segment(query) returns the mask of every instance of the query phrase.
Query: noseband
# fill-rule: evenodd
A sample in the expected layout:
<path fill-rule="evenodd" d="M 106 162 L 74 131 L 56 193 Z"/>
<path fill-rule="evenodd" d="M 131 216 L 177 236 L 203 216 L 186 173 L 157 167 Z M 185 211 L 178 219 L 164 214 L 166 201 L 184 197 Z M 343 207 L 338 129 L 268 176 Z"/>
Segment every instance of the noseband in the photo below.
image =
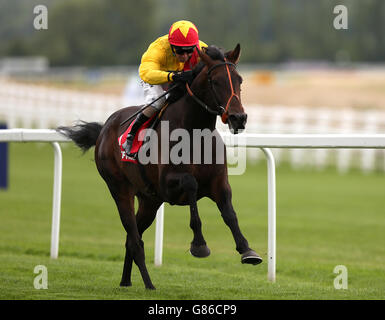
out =
<path fill-rule="evenodd" d="M 209 82 L 211 91 L 213 95 L 217 110 L 212 109 L 206 104 L 194 95 L 189 86 L 186 82 L 186 87 L 187 91 L 191 97 L 209 113 L 215 115 L 220 115 L 223 123 L 227 123 L 228 113 L 228 109 L 231 101 L 233 97 L 237 98 L 239 102 L 240 101 L 239 97 L 234 91 L 232 82 L 229 69 L 229 66 L 233 66 L 236 68 L 236 64 L 226 61 L 214 65 L 209 68 L 207 72 L 208 82 Z M 227 102 L 224 108 L 218 101 L 216 92 L 214 86 L 212 82 L 211 73 L 214 69 L 224 65 L 226 68 L 231 90 L 231 95 Z"/>

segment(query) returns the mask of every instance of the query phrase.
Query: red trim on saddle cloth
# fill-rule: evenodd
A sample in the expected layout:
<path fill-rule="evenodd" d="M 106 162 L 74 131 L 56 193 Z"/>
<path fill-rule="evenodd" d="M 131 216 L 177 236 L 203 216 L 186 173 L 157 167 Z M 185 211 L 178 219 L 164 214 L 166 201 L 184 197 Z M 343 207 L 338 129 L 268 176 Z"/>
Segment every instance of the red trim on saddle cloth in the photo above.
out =
<path fill-rule="evenodd" d="M 143 143 L 143 139 L 145 134 L 146 134 L 146 130 L 143 129 L 145 129 L 149 126 L 156 115 L 156 114 L 153 116 L 144 123 L 139 129 L 134 138 L 134 139 L 131 150 L 131 154 L 135 154 L 136 155 Z M 118 143 L 120 148 L 121 154 L 121 161 L 126 162 L 138 163 L 139 162 L 135 159 L 127 156 L 125 151 L 122 146 L 125 142 L 127 138 L 127 136 L 130 132 L 134 121 L 132 121 L 128 128 L 118 139 Z M 141 139 L 138 138 L 140 137 Z"/>

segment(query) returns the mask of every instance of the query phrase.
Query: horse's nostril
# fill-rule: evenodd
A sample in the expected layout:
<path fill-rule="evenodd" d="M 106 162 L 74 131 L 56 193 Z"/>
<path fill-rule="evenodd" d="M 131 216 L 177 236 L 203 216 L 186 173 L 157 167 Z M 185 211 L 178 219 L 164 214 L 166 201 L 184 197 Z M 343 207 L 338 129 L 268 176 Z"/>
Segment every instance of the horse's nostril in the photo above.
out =
<path fill-rule="evenodd" d="M 247 119 L 247 114 L 243 113 L 235 113 L 237 114 L 233 114 L 229 115 L 229 126 L 231 130 L 232 130 L 234 134 L 237 134 L 243 131 L 245 128 L 246 123 Z"/>
<path fill-rule="evenodd" d="M 247 119 L 247 114 L 241 113 L 237 113 L 239 114 L 233 114 L 229 116 L 230 121 L 236 122 L 237 123 L 243 125 L 246 123 Z"/>

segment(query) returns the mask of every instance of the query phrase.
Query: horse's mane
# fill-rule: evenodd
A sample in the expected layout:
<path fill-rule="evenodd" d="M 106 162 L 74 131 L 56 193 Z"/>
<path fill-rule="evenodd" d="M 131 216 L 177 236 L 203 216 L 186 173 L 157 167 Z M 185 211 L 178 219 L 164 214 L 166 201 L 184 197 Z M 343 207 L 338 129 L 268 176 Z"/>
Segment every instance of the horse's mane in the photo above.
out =
<path fill-rule="evenodd" d="M 216 60 L 225 61 L 225 55 L 222 49 L 216 46 L 212 45 L 211 45 L 206 48 L 203 49 L 204 51 L 211 59 Z M 194 68 L 193 70 L 193 74 L 194 78 L 199 74 L 205 65 L 201 60 Z"/>
<path fill-rule="evenodd" d="M 214 45 L 211 45 L 206 48 L 203 49 L 204 51 L 211 59 L 216 60 L 225 61 L 225 55 L 223 49 L 220 48 Z M 170 104 L 177 101 L 178 100 L 186 93 L 186 89 L 185 86 L 181 86 L 171 91 L 169 96 L 167 100 Z M 200 61 L 192 70 L 193 75 L 193 79 L 201 72 L 205 65 L 204 62 Z"/>

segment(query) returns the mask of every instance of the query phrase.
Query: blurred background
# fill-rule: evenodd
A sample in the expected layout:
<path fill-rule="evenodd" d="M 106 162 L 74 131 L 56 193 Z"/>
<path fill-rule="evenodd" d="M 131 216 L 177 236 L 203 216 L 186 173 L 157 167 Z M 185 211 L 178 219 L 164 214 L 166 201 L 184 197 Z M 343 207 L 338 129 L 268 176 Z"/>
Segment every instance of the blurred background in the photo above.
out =
<path fill-rule="evenodd" d="M 385 0 L 356 1 L 352 0 L 324 1 L 292 0 L 278 1 L 263 0 L 212 1 L 129 0 L 0 0 L 0 121 L 6 123 L 8 128 L 51 128 L 59 125 L 72 124 L 79 119 L 104 122 L 112 112 L 124 106 L 141 104 L 142 99 L 137 72 L 142 54 L 153 40 L 167 33 L 171 24 L 176 20 L 186 19 L 196 23 L 203 41 L 230 50 L 240 43 L 242 51 L 239 69 L 243 77 L 242 100 L 248 116 L 248 132 L 267 133 L 372 133 L 385 132 Z M 288 161 L 296 168 L 307 166 L 322 168 L 331 164 L 337 166 L 342 173 L 352 167 L 358 167 L 365 171 L 385 171 L 384 150 L 287 150 L 273 150 L 278 161 Z M 34 29 L 34 7 L 44 4 L 48 10 L 48 29 Z M 334 13 L 336 5 L 344 5 L 347 9 L 347 29 L 336 29 L 333 22 L 340 12 Z M 257 150 L 248 150 L 250 161 L 257 161 L 264 156 Z M 219 130 L 227 129 L 218 121 Z"/>

